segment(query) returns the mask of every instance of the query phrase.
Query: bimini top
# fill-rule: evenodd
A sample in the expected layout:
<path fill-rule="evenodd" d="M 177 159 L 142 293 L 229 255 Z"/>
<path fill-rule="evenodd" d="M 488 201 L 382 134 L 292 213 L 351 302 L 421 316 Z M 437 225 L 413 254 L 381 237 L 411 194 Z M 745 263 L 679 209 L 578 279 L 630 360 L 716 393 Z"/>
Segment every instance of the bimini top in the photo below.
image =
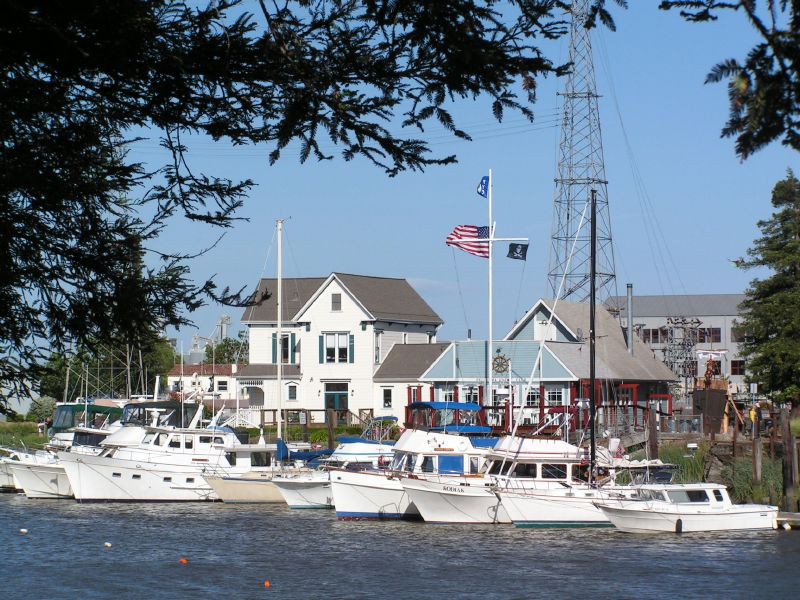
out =
<path fill-rule="evenodd" d="M 475 403 L 446 402 L 442 401 L 435 402 L 415 402 L 408 405 L 408 408 L 412 409 L 452 410 L 476 412 L 481 411 L 481 406 Z"/>

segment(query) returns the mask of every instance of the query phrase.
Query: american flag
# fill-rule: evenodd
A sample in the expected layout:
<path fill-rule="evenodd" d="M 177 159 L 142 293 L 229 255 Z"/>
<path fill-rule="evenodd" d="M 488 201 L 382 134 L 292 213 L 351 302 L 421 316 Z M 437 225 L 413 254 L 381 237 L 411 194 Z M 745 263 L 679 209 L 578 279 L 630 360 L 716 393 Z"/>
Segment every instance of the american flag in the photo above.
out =
<path fill-rule="evenodd" d="M 489 257 L 489 226 L 459 225 L 447 236 L 446 241 L 447 245 L 456 247 L 473 255 L 485 258 Z"/>

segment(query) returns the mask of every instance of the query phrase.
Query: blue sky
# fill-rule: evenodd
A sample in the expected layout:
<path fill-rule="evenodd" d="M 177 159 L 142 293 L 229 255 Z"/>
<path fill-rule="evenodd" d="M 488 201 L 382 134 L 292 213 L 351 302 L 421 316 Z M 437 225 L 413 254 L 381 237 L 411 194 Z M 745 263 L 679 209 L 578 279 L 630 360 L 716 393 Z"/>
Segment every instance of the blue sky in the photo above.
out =
<path fill-rule="evenodd" d="M 494 177 L 494 213 L 498 236 L 531 238 L 527 262 L 506 259 L 498 247 L 494 273 L 494 333 L 500 338 L 538 298 L 547 295 L 546 278 L 559 133 L 558 92 L 565 82 L 552 78 L 540 81 L 533 125 L 511 113 L 498 125 L 485 102 L 462 101 L 452 109 L 458 125 L 473 134 L 474 142 L 457 141 L 435 126 L 427 134 L 436 153 L 458 155 L 458 164 L 390 178 L 364 160 L 298 163 L 296 151 L 288 150 L 277 164 L 269 167 L 264 148 L 230 148 L 203 140 L 192 147 L 193 165 L 223 177 L 252 179 L 258 183 L 239 216 L 246 217 L 211 252 L 190 264 L 197 281 L 215 274 L 219 285 L 252 289 L 260 276 L 275 276 L 274 220 L 284 218 L 284 277 L 317 277 L 336 272 L 406 278 L 445 321 L 439 340 L 465 339 L 468 327 L 476 339 L 487 336 L 487 261 L 446 247 L 443 240 L 456 224 L 487 224 L 486 202 L 474 192 L 478 181 L 491 167 Z M 658 12 L 656 0 L 635 0 L 628 10 L 614 10 L 617 32 L 595 32 L 593 43 L 619 293 L 631 282 L 637 294 L 741 293 L 755 274 L 738 271 L 728 260 L 741 256 L 759 234 L 756 222 L 771 215 L 770 192 L 789 167 L 799 172 L 797 154 L 775 143 L 743 163 L 735 156 L 733 140 L 719 138 L 729 110 L 725 84 L 703 85 L 706 74 L 716 62 L 731 57 L 742 58 L 756 41 L 742 18 L 732 14 L 713 24 L 687 24 L 675 13 Z M 162 244 L 192 252 L 210 244 L 219 232 L 175 221 L 165 233 Z M 232 316 L 232 333 L 238 329 L 242 310 L 209 305 L 190 315 L 199 328 L 168 332 L 189 347 L 192 333 L 210 336 L 221 313 Z M 551 58 L 564 60 L 567 40 L 545 48 Z M 143 158 L 157 153 L 155 140 L 142 146 Z"/>

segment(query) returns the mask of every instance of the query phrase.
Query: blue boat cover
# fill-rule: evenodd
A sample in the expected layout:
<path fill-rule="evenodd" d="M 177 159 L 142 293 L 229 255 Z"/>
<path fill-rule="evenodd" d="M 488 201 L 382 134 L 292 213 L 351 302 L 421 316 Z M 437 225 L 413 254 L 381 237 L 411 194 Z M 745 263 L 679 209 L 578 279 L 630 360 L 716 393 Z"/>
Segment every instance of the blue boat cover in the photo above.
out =
<path fill-rule="evenodd" d="M 491 432 L 491 427 L 474 425 L 461 425 L 453 424 L 451 425 L 429 427 L 430 431 L 441 431 L 456 434 L 463 434 L 467 435 L 472 434 L 487 434 Z"/>

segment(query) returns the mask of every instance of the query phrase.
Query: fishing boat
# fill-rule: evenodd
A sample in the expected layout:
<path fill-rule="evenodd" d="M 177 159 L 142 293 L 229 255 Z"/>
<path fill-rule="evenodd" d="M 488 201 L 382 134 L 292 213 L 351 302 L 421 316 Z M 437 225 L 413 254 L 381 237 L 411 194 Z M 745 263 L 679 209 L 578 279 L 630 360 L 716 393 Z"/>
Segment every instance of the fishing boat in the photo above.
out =
<path fill-rule="evenodd" d="M 674 533 L 770 529 L 777 529 L 778 506 L 751 504 L 732 504 L 727 488 L 723 485 L 712 483 L 694 483 L 689 484 L 647 484 L 638 486 L 636 495 L 630 498 L 618 499 L 605 498 L 595 503 L 604 516 L 619 530 L 632 533 L 670 532 Z"/>

